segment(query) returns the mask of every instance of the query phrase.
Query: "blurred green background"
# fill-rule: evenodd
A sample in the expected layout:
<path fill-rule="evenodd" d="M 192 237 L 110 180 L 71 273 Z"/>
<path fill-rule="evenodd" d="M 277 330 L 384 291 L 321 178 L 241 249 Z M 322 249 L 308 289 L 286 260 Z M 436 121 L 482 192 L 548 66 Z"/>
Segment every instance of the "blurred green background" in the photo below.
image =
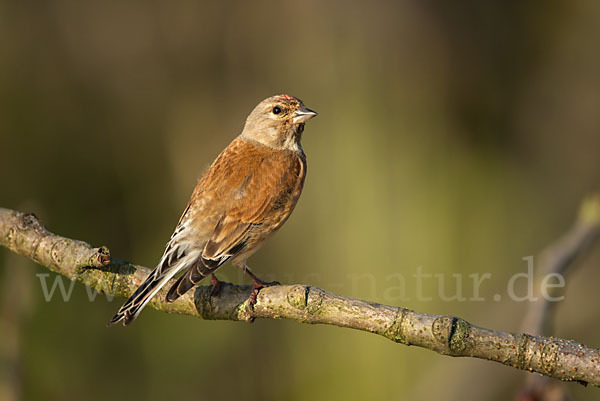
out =
<path fill-rule="evenodd" d="M 257 275 L 287 283 L 306 283 L 342 294 L 432 313 L 458 315 L 480 326 L 517 332 L 527 305 L 505 299 L 495 303 L 491 295 L 505 293 L 510 276 L 527 268 L 521 258 L 536 254 L 570 226 L 582 198 L 600 187 L 600 2 L 371 1 L 235 2 L 58 2 L 0 1 L 0 206 L 34 212 L 56 233 L 110 247 L 112 255 L 151 267 L 157 262 L 198 178 L 224 146 L 240 132 L 245 118 L 257 102 L 272 94 L 291 93 L 320 113 L 307 124 L 303 144 L 308 157 L 308 175 L 302 199 L 288 223 L 249 263 Z M 128 329 L 104 327 L 123 300 L 100 297 L 90 303 L 84 286 L 76 283 L 69 303 L 56 294 L 46 303 L 37 274 L 49 272 L 0 248 L 0 311 L 12 322 L 13 341 L 5 352 L 14 352 L 15 369 L 5 363 L 2 381 L 16 388 L 25 400 L 183 399 L 232 400 L 372 399 L 377 400 L 470 399 L 511 400 L 528 374 L 485 361 L 444 357 L 422 349 L 402 346 L 373 335 L 332 327 L 303 325 L 287 321 L 258 321 L 253 324 L 205 321 L 148 310 Z M 566 298 L 558 307 L 556 334 L 600 347 L 598 290 L 600 249 L 594 249 L 567 280 Z M 424 273 L 447 274 L 446 294 L 452 294 L 451 274 L 463 274 L 465 296 L 473 296 L 467 274 L 493 274 L 481 287 L 482 302 L 442 302 L 433 279 L 422 290 L 432 301 L 418 302 L 412 276 L 420 266 Z M 580 400 L 597 400 L 599 390 L 570 384 L 567 389 Z M 405 300 L 392 296 L 398 272 L 406 278 Z M 237 269 L 227 266 L 220 277 L 241 281 Z"/>

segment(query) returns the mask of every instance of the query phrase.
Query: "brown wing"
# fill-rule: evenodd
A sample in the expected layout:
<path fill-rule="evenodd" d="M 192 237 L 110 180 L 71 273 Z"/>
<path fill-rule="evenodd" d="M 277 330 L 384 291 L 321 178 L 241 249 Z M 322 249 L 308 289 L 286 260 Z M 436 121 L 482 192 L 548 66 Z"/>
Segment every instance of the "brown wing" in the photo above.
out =
<path fill-rule="evenodd" d="M 222 193 L 227 197 L 226 207 L 202 253 L 202 260 L 207 267 L 218 266 L 234 256 L 255 246 L 270 233 L 280 227 L 290 214 L 299 196 L 304 177 L 303 159 L 297 153 L 289 151 L 277 151 L 258 145 L 242 142 L 234 157 L 236 167 L 234 171 L 225 168 L 221 170 L 223 182 L 234 183 L 227 189 L 223 189 Z M 216 175 L 211 180 L 220 179 Z"/>
<path fill-rule="evenodd" d="M 303 154 L 289 151 L 275 151 L 266 147 L 252 144 L 238 139 L 225 149 L 199 183 L 193 196 L 196 209 L 201 209 L 202 213 L 194 221 L 204 227 L 196 229 L 203 232 L 210 227 L 200 258 L 170 289 L 166 299 L 172 302 L 218 268 L 222 264 L 238 255 L 249 255 L 270 234 L 282 225 L 292 212 L 302 189 L 306 168 Z"/>

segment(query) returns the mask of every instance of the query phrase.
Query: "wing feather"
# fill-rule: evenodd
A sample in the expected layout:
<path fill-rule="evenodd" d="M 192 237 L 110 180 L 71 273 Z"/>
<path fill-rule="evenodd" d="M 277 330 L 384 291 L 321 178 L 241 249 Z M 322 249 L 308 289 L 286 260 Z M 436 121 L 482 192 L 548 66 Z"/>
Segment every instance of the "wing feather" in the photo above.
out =
<path fill-rule="evenodd" d="M 243 254 L 244 258 L 257 249 L 261 242 L 282 225 L 292 212 L 303 186 L 306 170 L 306 164 L 303 152 L 276 150 L 237 138 L 215 160 L 208 171 L 199 181 L 158 265 L 146 280 L 123 306 L 108 324 L 113 324 L 123 319 L 126 325 L 134 320 L 149 301 L 171 278 L 181 271 L 186 272 L 171 288 L 167 296 L 167 301 L 173 301 L 227 261 Z"/>
<path fill-rule="evenodd" d="M 220 173 L 213 176 L 212 181 L 227 183 L 228 190 L 221 191 L 227 199 L 225 208 L 202 252 L 202 259 L 205 264 L 218 266 L 246 250 L 281 226 L 290 214 L 299 196 L 304 179 L 305 167 L 304 159 L 294 152 L 274 151 L 261 146 L 243 143 L 244 149 L 227 157 L 236 161 L 236 165 L 242 165 L 247 167 L 230 172 L 225 168 L 215 171 Z"/>

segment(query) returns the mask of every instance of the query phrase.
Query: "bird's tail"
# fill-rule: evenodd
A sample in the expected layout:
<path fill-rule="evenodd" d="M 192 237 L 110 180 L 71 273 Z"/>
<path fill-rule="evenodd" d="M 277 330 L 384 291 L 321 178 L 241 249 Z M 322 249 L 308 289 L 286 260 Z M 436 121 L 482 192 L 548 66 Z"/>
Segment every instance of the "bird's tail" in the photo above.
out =
<path fill-rule="evenodd" d="M 202 280 L 214 272 L 218 266 L 212 267 L 207 267 L 201 258 L 185 273 L 181 276 L 173 286 L 169 290 L 166 296 L 166 301 L 171 303 L 192 288 Z"/>
<path fill-rule="evenodd" d="M 123 305 L 112 319 L 106 325 L 111 326 L 122 320 L 125 326 L 135 320 L 145 306 L 167 282 L 179 272 L 194 264 L 198 258 L 199 252 L 187 252 L 185 249 L 180 251 L 176 247 L 173 249 L 168 249 L 158 265 L 132 295 Z"/>
<path fill-rule="evenodd" d="M 134 293 L 125 303 L 111 320 L 106 324 L 109 326 L 113 325 L 123 320 L 125 326 L 129 324 L 135 319 L 150 300 L 171 277 L 169 276 L 165 276 L 161 277 L 157 274 L 159 269 L 157 267 Z"/>

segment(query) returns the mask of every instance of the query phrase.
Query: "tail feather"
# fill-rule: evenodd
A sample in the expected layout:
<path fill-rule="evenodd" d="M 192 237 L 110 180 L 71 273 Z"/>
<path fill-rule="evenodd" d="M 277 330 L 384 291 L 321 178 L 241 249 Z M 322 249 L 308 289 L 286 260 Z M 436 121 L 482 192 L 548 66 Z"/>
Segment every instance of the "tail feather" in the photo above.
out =
<path fill-rule="evenodd" d="M 117 323 L 123 319 L 125 326 L 131 323 L 139 314 L 145 306 L 151 299 L 165 284 L 176 272 L 161 277 L 156 274 L 158 267 L 150 275 L 128 300 L 108 323 L 109 326 Z"/>
<path fill-rule="evenodd" d="M 166 296 L 166 302 L 172 302 L 184 294 L 206 277 L 213 273 L 217 269 L 205 266 L 201 258 L 185 273 L 171 286 Z"/>
<path fill-rule="evenodd" d="M 122 320 L 125 326 L 126 326 L 136 319 L 146 305 L 167 282 L 179 272 L 196 263 L 200 255 L 200 251 L 188 252 L 175 248 L 165 254 L 158 265 L 127 301 L 123 305 L 111 320 L 106 325 L 111 326 Z"/>

